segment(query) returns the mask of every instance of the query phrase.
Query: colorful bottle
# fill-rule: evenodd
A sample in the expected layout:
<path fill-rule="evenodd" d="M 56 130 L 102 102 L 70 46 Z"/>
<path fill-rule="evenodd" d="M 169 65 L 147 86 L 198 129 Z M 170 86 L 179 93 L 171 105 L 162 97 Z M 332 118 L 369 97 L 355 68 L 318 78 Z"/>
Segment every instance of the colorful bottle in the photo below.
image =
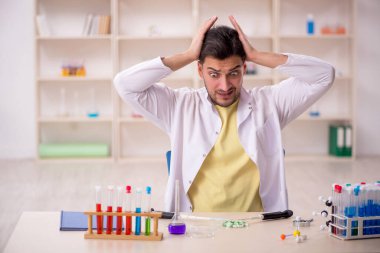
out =
<path fill-rule="evenodd" d="M 312 14 L 308 14 L 307 17 L 307 24 L 306 22 L 307 34 L 310 35 L 314 35 L 314 18 Z"/>

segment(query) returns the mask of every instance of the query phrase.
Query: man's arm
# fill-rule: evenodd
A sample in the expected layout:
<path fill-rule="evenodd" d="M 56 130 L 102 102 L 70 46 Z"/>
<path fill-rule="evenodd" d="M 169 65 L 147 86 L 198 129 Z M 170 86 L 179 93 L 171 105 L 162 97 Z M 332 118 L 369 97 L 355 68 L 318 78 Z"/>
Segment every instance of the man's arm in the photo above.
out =
<path fill-rule="evenodd" d="M 163 63 L 173 71 L 175 71 L 197 60 L 200 54 L 201 49 L 203 41 L 205 34 L 213 25 L 216 21 L 217 19 L 216 15 L 205 22 L 201 27 L 196 35 L 193 39 L 189 49 L 182 53 L 167 57 L 163 57 L 162 59 Z"/>
<path fill-rule="evenodd" d="M 259 65 L 265 66 L 267 67 L 274 68 L 285 63 L 286 63 L 288 57 L 285 55 L 276 53 L 268 52 L 260 52 L 253 47 L 250 43 L 247 37 L 244 33 L 239 25 L 233 16 L 229 16 L 230 21 L 238 33 L 239 34 L 239 38 L 243 45 L 243 47 L 247 57 L 246 61 L 251 61 Z"/>
<path fill-rule="evenodd" d="M 260 52 L 253 48 L 234 17 L 230 16 L 230 20 L 237 31 L 247 56 L 247 60 L 266 67 L 275 68 L 291 77 L 281 82 L 280 84 L 271 86 L 267 89 L 274 102 L 280 122 L 282 128 L 301 114 L 314 103 L 331 87 L 334 80 L 335 72 L 334 67 L 328 63 L 316 58 L 308 56 L 292 54 L 287 55 L 267 52 Z"/>

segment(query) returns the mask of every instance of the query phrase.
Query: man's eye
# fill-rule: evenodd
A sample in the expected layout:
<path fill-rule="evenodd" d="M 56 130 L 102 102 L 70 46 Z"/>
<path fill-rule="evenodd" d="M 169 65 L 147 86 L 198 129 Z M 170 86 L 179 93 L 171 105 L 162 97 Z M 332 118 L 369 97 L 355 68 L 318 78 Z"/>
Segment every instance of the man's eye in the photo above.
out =
<path fill-rule="evenodd" d="M 238 76 L 239 72 L 237 71 L 232 71 L 232 73 L 231 71 L 229 75 L 232 76 Z"/>
<path fill-rule="evenodd" d="M 218 77 L 218 73 L 212 72 L 208 74 L 211 76 L 209 77 L 216 78 Z"/>

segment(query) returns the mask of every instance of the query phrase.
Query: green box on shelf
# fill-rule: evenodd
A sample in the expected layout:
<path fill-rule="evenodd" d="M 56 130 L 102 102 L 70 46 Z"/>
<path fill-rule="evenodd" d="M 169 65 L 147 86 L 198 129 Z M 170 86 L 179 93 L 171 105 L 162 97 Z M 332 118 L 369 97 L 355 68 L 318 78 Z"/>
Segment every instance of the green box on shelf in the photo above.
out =
<path fill-rule="evenodd" d="M 100 143 L 54 143 L 50 144 L 39 144 L 39 154 L 41 158 L 88 158 L 109 157 L 109 149 L 108 144 Z"/>

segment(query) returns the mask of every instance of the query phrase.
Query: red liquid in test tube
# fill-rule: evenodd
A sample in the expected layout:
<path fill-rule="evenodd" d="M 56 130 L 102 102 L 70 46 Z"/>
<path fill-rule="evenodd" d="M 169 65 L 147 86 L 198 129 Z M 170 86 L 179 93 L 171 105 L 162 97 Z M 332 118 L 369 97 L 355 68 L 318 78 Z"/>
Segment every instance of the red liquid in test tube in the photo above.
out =
<path fill-rule="evenodd" d="M 96 192 L 96 212 L 101 212 L 101 188 L 100 186 L 96 186 L 95 188 Z M 97 234 L 102 234 L 103 230 L 103 217 L 100 215 L 98 215 L 97 218 Z"/>
<path fill-rule="evenodd" d="M 113 191 L 114 187 L 112 186 L 108 186 L 108 199 L 107 212 L 112 212 L 113 200 Z M 107 216 L 107 227 L 106 234 L 111 234 L 113 229 L 113 216 Z"/>
<path fill-rule="evenodd" d="M 122 188 L 123 187 L 119 186 L 117 188 L 117 212 L 120 213 L 122 212 L 122 205 L 123 201 L 122 196 Z M 122 233 L 122 216 L 117 216 L 117 221 L 116 234 L 119 235 Z"/>
<path fill-rule="evenodd" d="M 127 185 L 129 186 L 126 186 L 126 207 L 125 211 L 130 212 L 131 212 L 131 186 Z M 130 235 L 132 230 L 132 217 L 130 216 L 126 216 L 126 228 L 125 233 L 126 235 Z"/>

